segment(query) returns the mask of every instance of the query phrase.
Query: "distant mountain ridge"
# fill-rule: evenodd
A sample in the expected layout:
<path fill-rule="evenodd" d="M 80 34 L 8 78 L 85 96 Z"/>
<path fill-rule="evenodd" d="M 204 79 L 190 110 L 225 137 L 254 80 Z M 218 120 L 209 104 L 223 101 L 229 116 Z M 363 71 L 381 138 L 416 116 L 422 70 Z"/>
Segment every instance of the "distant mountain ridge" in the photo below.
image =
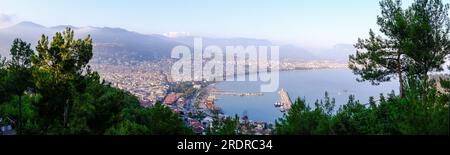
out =
<path fill-rule="evenodd" d="M 338 44 L 333 47 L 329 49 L 323 51 L 317 54 L 320 58 L 328 60 L 335 60 L 343 62 L 347 62 L 349 59 L 349 55 L 357 53 L 356 52 L 356 50 L 354 46 L 349 44 Z"/>
<path fill-rule="evenodd" d="M 90 26 L 84 27 L 80 27 L 69 25 L 62 25 L 50 27 L 46 27 L 35 23 L 26 21 L 7 28 L 0 29 L 0 54 L 7 55 L 12 42 L 16 38 L 20 38 L 30 43 L 35 46 L 41 35 L 53 36 L 57 32 L 61 32 L 67 27 L 74 29 L 76 37 L 80 38 L 85 37 L 90 34 L 94 42 L 94 60 L 109 60 L 113 61 L 117 59 L 121 59 L 121 61 L 134 60 L 144 60 L 164 58 L 169 58 L 171 50 L 176 46 L 180 45 L 184 45 L 192 47 L 194 38 L 193 36 L 172 37 L 167 37 L 163 35 L 155 34 L 146 35 L 121 28 L 101 27 L 94 27 Z M 203 41 L 203 46 L 215 45 L 223 47 L 226 46 L 271 46 L 275 44 L 268 40 L 247 38 L 216 38 L 202 37 Z M 286 58 L 308 60 L 322 59 L 320 55 L 313 54 L 302 48 L 291 45 L 280 45 L 280 58 Z"/>
<path fill-rule="evenodd" d="M 30 43 L 35 46 L 41 35 L 53 36 L 57 32 L 61 32 L 67 27 L 74 29 L 77 38 L 83 38 L 89 35 L 92 36 L 94 43 L 94 58 L 105 59 L 113 59 L 117 58 L 126 59 L 151 59 L 165 57 L 169 56 L 171 49 L 181 43 L 170 40 L 158 35 L 145 35 L 119 28 L 113 28 L 105 27 L 101 28 L 97 27 L 79 27 L 68 25 L 63 25 L 52 27 L 46 27 L 30 22 L 23 22 L 8 28 L 0 29 L 0 46 L 2 51 L 1 55 L 6 55 L 7 51 L 14 38 L 20 38 Z"/>

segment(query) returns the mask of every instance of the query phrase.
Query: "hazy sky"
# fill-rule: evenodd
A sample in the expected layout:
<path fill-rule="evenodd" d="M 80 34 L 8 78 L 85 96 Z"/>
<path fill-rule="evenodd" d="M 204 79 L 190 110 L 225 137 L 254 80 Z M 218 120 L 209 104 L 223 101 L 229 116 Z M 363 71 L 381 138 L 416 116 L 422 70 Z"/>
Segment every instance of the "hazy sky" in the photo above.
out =
<path fill-rule="evenodd" d="M 63 25 L 119 27 L 147 34 L 156 33 L 160 34 L 170 32 L 186 32 L 194 35 L 216 37 L 242 37 L 268 39 L 276 42 L 289 43 L 309 48 L 327 48 L 339 43 L 353 44 L 359 37 L 366 37 L 370 27 L 376 29 L 376 17 L 379 13 L 379 0 L 241 0 L 122 0 L 4 0 L 0 0 L 0 27 L 23 21 L 32 21 L 47 26 Z M 406 0 L 404 4 L 408 4 L 413 0 Z M 443 0 L 448 4 L 450 0 Z"/>

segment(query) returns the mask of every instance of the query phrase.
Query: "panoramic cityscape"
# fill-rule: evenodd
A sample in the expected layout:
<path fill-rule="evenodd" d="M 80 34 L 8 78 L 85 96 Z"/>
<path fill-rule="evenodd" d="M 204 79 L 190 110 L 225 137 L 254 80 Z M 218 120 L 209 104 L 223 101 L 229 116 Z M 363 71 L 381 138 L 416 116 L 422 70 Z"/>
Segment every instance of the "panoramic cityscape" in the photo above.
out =
<path fill-rule="evenodd" d="M 224 135 L 449 135 L 450 69 L 450 0 L 411 0 L 343 1 L 280 1 L 198 1 L 186 2 L 178 0 L 160 1 L 76 1 L 50 1 L 0 0 L 0 136 L 13 135 L 194 135 L 199 136 Z M 179 148 L 186 149 L 188 142 L 185 138 Z M 272 148 L 272 144 L 263 142 L 264 149 Z"/>

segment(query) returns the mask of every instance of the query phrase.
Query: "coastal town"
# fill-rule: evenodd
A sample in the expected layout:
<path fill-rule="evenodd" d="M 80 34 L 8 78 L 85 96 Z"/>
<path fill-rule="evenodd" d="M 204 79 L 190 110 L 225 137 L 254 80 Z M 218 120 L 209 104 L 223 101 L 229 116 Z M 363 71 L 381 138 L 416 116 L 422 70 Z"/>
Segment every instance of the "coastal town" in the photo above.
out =
<path fill-rule="evenodd" d="M 158 103 L 162 104 L 181 116 L 186 126 L 191 127 L 196 134 L 205 135 L 212 126 L 216 118 L 219 122 L 233 116 L 228 116 L 215 104 L 218 96 L 260 96 L 264 94 L 257 92 L 229 92 L 218 89 L 214 87 L 214 81 L 184 82 L 177 82 L 170 78 L 170 67 L 174 62 L 174 60 L 168 59 L 163 59 L 155 61 L 120 61 L 120 59 L 95 61 L 103 63 L 91 63 L 91 69 L 99 73 L 104 84 L 126 91 L 135 96 L 139 99 L 140 105 L 144 108 L 149 108 Z M 250 120 L 247 114 L 243 114 L 238 121 L 239 133 L 250 135 L 269 135 L 273 134 L 273 124 L 267 122 Z M 318 69 L 330 68 L 340 68 L 338 64 L 321 65 L 321 67 L 317 68 L 315 64 L 321 62 L 282 62 L 280 70 L 284 71 L 293 70 Z M 0 118 L 0 135 L 15 135 L 16 132 L 8 122 L 7 118 Z M 280 108 L 280 111 L 285 112 L 289 110 L 291 102 L 286 92 L 280 91 L 281 105 L 274 104 L 275 108 Z"/>
<path fill-rule="evenodd" d="M 222 121 L 229 117 L 215 104 L 217 100 L 218 96 L 260 96 L 264 93 L 252 92 L 230 92 L 217 89 L 214 81 L 186 82 L 177 82 L 172 80 L 170 76 L 170 66 L 175 61 L 168 59 L 164 59 L 156 61 L 133 62 L 120 63 L 99 63 L 91 64 L 93 70 L 97 71 L 101 76 L 104 83 L 111 86 L 128 92 L 135 96 L 139 99 L 140 105 L 144 108 L 149 108 L 159 103 L 165 106 L 181 116 L 186 126 L 191 127 L 196 134 L 204 135 L 208 133 L 208 129 L 212 128 L 214 119 L 218 119 Z M 334 69 L 345 68 L 346 64 L 330 61 L 311 61 L 307 62 L 299 61 L 282 61 L 280 64 L 280 71 L 306 70 L 323 69 Z M 241 134 L 256 135 L 269 135 L 273 134 L 273 124 L 267 122 L 250 120 L 245 113 L 239 119 L 239 123 L 238 127 Z M 289 111 L 293 103 L 287 91 L 281 88 L 279 92 L 280 100 L 274 104 L 274 108 L 278 108 L 281 112 L 285 113 Z M 0 135 L 14 135 L 17 133 L 8 122 L 7 118 L 0 118 Z M 432 76 L 436 79 L 444 77 L 448 77 L 448 75 Z"/>
<path fill-rule="evenodd" d="M 191 127 L 198 134 L 205 134 L 210 127 L 216 117 L 223 120 L 230 116 L 224 115 L 220 108 L 215 105 L 218 96 L 257 96 L 263 94 L 256 92 L 227 92 L 219 90 L 213 86 L 214 81 L 188 82 L 176 82 L 171 79 L 170 72 L 170 64 L 174 62 L 169 59 L 166 60 L 148 61 L 132 64 L 109 64 L 105 63 L 92 65 L 93 70 L 98 71 L 104 81 L 112 86 L 129 92 L 138 98 L 142 107 L 146 108 L 151 107 L 157 103 L 160 103 L 169 108 L 174 112 L 178 113 L 183 119 L 186 125 Z M 256 135 L 268 135 L 272 134 L 272 128 L 273 124 L 267 122 L 255 121 L 250 120 L 244 114 L 239 120 L 240 133 Z M 344 66 L 336 63 L 316 65 L 321 62 L 284 62 L 280 64 L 282 70 L 316 69 L 331 68 L 338 68 Z M 286 112 L 292 103 L 289 98 L 286 91 L 282 90 L 280 95 L 283 105 L 279 106 L 275 105 L 275 107 L 279 107 L 282 112 Z M 319 68 L 316 66 L 322 66 Z"/>

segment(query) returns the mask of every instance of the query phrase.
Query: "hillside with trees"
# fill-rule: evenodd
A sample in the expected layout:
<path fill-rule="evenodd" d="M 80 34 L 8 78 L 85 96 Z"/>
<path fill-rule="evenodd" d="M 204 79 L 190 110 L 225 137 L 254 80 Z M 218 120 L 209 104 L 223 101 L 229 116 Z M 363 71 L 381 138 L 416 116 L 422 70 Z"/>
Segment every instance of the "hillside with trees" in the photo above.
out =
<path fill-rule="evenodd" d="M 160 104 L 148 109 L 141 108 L 137 98 L 124 91 L 114 88 L 101 81 L 98 73 L 91 70 L 88 64 L 92 57 L 93 42 L 90 36 L 83 39 L 75 39 L 73 30 L 67 28 L 63 33 L 56 33 L 51 40 L 43 34 L 36 48 L 36 53 L 31 49 L 31 45 L 19 39 L 14 40 L 11 51 L 11 60 L 1 59 L 0 68 L 0 109 L 0 117 L 10 121 L 18 134 L 33 135 L 71 135 L 75 134 L 100 135 L 104 134 L 111 135 L 157 135 L 161 134 L 168 135 L 179 135 L 192 134 L 191 129 L 187 128 L 179 116 Z"/>
<path fill-rule="evenodd" d="M 381 14 L 377 20 L 382 35 L 378 35 L 371 29 L 368 39 L 359 39 L 355 46 L 359 50 L 356 54 L 349 57 L 349 68 L 353 70 L 354 74 L 359 76 L 358 81 L 370 81 L 374 85 L 397 78 L 400 84 L 398 96 L 393 93 L 380 96 L 380 100 L 376 101 L 371 98 L 369 103 L 361 103 L 350 96 L 348 103 L 340 107 L 338 111 L 333 112 L 335 102 L 326 95 L 324 101 L 317 101 L 313 107 L 309 106 L 304 100 L 298 99 L 289 113 L 276 122 L 276 134 L 339 135 L 449 135 L 449 106 L 450 100 L 448 79 L 441 78 L 437 80 L 430 78 L 430 73 L 443 70 L 443 66 L 450 53 L 450 42 L 449 38 L 450 26 L 450 20 L 448 16 L 450 4 L 443 4 L 441 0 L 415 0 L 413 4 L 406 9 L 402 8 L 401 0 L 381 0 Z M 441 86 L 444 91 L 438 91 L 437 84 Z"/>

